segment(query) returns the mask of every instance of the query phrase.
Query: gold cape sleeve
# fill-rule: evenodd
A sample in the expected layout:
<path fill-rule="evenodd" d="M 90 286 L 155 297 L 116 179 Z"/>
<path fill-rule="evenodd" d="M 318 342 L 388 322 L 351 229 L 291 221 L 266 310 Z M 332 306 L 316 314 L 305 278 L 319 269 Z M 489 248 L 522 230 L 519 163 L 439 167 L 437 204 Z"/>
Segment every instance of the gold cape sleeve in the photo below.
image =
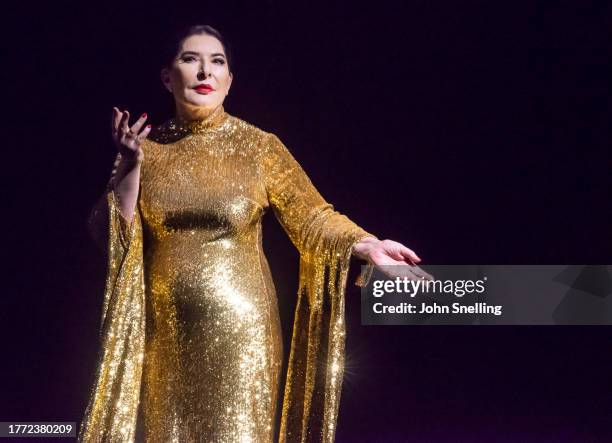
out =
<path fill-rule="evenodd" d="M 277 218 L 300 253 L 299 284 L 283 403 L 279 442 L 334 442 L 344 370 L 345 334 L 345 288 L 353 245 L 363 237 L 376 237 L 361 228 L 323 199 L 299 164 L 276 135 L 269 132 L 264 140 L 263 176 L 269 201 Z"/>
<path fill-rule="evenodd" d="M 133 442 L 135 433 L 144 353 L 145 325 L 145 309 L 143 269 L 143 250 L 141 216 L 137 207 L 131 224 L 121 215 L 114 191 L 108 186 L 106 196 L 108 215 L 108 266 L 105 287 L 100 330 L 100 345 L 93 385 L 79 430 L 78 442 Z"/>

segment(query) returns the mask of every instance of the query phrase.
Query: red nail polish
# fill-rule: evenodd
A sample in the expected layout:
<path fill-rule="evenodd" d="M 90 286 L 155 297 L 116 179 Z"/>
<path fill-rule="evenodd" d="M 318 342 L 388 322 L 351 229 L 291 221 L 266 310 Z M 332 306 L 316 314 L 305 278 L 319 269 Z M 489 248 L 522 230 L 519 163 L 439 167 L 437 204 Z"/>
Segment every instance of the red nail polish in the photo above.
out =
<path fill-rule="evenodd" d="M 143 113 L 141 116 L 141 118 L 148 116 L 147 115 L 147 113 Z"/>
<path fill-rule="evenodd" d="M 150 129 L 152 125 L 150 124 L 145 127 L 148 129 Z"/>

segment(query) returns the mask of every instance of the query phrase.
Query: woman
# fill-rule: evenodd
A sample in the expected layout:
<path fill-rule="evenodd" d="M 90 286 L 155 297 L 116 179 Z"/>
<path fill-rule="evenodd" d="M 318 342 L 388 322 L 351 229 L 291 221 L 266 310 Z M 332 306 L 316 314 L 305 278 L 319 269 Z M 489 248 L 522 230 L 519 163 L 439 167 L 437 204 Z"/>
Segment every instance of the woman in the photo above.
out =
<path fill-rule="evenodd" d="M 129 112 L 114 109 L 112 135 L 119 152 L 101 207 L 94 210 L 91 222 L 107 231 L 108 268 L 101 327 L 101 354 L 92 391 L 79 434 L 79 441 L 132 441 L 137 434 L 147 441 L 273 441 L 283 352 L 276 293 L 261 242 L 261 217 L 270 206 L 300 254 L 300 282 L 279 433 L 279 441 L 333 441 L 343 372 L 344 342 L 344 291 L 350 257 L 354 255 L 374 265 L 407 264 L 421 261 L 413 251 L 392 240 L 379 240 L 333 209 L 322 197 L 279 138 L 225 112 L 223 104 L 232 83 L 231 61 L 223 37 L 210 26 L 193 26 L 178 37 L 173 57 L 161 71 L 163 84 L 174 97 L 177 115 L 153 131 L 144 114 L 129 127 Z"/>

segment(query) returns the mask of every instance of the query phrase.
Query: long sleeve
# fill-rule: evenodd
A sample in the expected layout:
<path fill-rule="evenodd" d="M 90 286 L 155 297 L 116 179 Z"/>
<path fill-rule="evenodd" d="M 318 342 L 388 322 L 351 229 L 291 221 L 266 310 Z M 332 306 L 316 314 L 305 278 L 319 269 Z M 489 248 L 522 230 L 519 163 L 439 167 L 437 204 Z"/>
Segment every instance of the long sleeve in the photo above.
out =
<path fill-rule="evenodd" d="M 333 205 L 327 202 L 320 194 L 302 168 L 279 138 L 270 132 L 264 141 L 264 152 L 263 173 L 268 199 L 276 216 L 293 243 L 301 254 L 307 254 L 312 251 L 313 243 L 318 239 L 309 231 L 320 222 L 326 226 L 319 234 L 324 235 L 330 240 L 339 234 L 350 231 L 357 241 L 362 238 L 373 235 L 367 232 L 354 223 L 346 216 L 334 210 Z"/>
<path fill-rule="evenodd" d="M 109 232 L 109 204 L 108 200 L 113 190 L 114 182 L 118 167 L 121 161 L 121 154 L 118 153 L 114 162 L 112 170 L 105 190 L 95 204 L 90 212 L 87 222 L 88 230 L 94 242 L 100 250 L 106 253 L 108 252 Z M 128 227 L 127 222 L 122 216 L 120 218 L 119 232 L 125 240 Z M 112 199 L 116 202 L 116 198 Z"/>
<path fill-rule="evenodd" d="M 90 221 L 90 225 L 99 230 L 102 225 L 98 211 L 108 215 L 106 226 L 108 230 L 108 264 L 100 328 L 100 345 L 93 386 L 79 431 L 78 441 L 84 442 L 133 441 L 135 432 L 143 362 L 145 329 L 143 262 L 143 250 L 141 216 L 137 209 L 130 225 L 121 214 L 112 187 L 112 176 L 106 194 L 106 208 L 97 205 L 91 217 L 99 217 L 95 222 Z"/>
<path fill-rule="evenodd" d="M 283 404 L 280 435 L 280 442 L 334 442 L 344 368 L 345 335 L 344 312 L 344 297 L 349 264 L 353 245 L 359 240 L 368 236 L 375 237 L 338 212 L 321 196 L 296 160 L 276 135 L 267 133 L 263 141 L 262 173 L 269 202 L 277 218 L 300 253 L 299 285 Z"/>

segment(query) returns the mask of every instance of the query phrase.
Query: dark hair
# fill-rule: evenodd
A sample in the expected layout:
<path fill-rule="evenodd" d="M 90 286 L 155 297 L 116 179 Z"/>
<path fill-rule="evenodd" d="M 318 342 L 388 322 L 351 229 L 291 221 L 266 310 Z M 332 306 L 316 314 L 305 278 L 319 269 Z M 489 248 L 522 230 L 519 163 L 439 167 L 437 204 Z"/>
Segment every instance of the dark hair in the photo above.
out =
<path fill-rule="evenodd" d="M 229 71 L 232 72 L 233 60 L 230 47 L 228 42 L 218 30 L 209 25 L 201 25 L 191 25 L 183 27 L 177 30 L 163 44 L 161 58 L 162 67 L 170 67 L 172 64 L 184 40 L 193 35 L 209 35 L 218 39 L 223 47 L 226 57 Z"/>

